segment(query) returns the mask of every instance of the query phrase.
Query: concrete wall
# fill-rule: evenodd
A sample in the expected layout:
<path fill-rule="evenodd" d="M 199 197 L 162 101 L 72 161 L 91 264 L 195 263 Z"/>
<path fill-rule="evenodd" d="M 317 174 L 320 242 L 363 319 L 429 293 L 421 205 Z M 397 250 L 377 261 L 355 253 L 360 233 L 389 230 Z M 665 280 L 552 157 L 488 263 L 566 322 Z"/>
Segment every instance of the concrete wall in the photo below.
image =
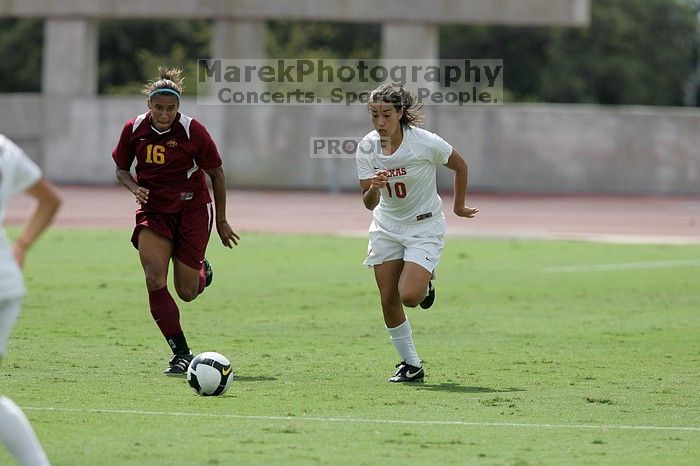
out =
<path fill-rule="evenodd" d="M 473 166 L 472 177 L 478 187 L 485 189 L 548 192 L 684 193 L 700 194 L 700 109 L 687 109 L 636 107 L 613 107 L 574 105 L 531 104 L 484 108 L 463 112 L 456 108 L 441 108 L 435 126 L 446 138 L 453 134 L 459 135 L 457 144 L 470 159 Z"/>
<path fill-rule="evenodd" d="M 42 148 L 43 120 L 42 114 L 43 100 L 40 94 L 27 94 L 17 93 L 15 94 L 0 94 L 0 132 L 6 135 L 23 148 L 29 157 L 40 165 L 44 167 L 44 160 Z"/>
<path fill-rule="evenodd" d="M 540 104 L 476 107 L 433 106 L 426 109 L 426 128 L 437 132 L 454 145 L 470 162 L 470 186 L 474 189 L 507 191 L 558 192 L 674 193 L 700 194 L 700 110 L 640 107 L 612 107 Z M 357 189 L 354 160 L 347 158 L 311 158 L 310 137 L 361 137 L 372 128 L 363 106 L 197 106 L 193 98 L 183 99 L 182 111 L 203 122 L 217 142 L 224 157 L 227 177 L 231 187 L 292 188 L 335 190 Z M 58 182 L 114 184 L 114 167 L 110 155 L 125 121 L 146 109 L 144 99 L 139 97 L 63 98 L 25 95 L 0 95 L 0 131 L 17 141 L 42 166 L 49 177 Z M 439 171 L 438 181 L 442 189 L 451 189 L 451 174 L 447 169 Z M 49 139 L 43 134 L 57 134 Z"/>

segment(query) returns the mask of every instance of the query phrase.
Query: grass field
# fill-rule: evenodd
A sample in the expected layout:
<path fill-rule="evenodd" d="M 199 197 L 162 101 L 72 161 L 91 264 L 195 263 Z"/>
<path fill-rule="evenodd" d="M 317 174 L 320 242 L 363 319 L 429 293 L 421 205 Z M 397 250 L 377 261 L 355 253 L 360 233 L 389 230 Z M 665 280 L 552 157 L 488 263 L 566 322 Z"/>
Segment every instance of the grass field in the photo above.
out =
<path fill-rule="evenodd" d="M 231 358 L 237 378 L 227 395 L 217 398 L 196 397 L 184 380 L 161 376 L 170 354 L 149 313 L 142 273 L 126 231 L 53 230 L 32 250 L 26 272 L 30 292 L 0 372 L 0 390 L 25 408 L 54 465 L 182 465 L 319 464 L 392 465 L 396 464 L 555 465 L 568 464 L 700 465 L 700 246 L 649 246 L 449 239 L 439 270 L 436 305 L 430 311 L 409 310 L 416 343 L 428 373 L 424 384 L 398 386 L 386 382 L 398 360 L 382 322 L 373 275 L 361 266 L 367 240 L 350 238 L 244 235 L 240 248 L 232 252 L 212 242 L 208 255 L 215 269 L 214 285 L 193 303 L 181 304 L 182 321 L 194 351 L 216 350 Z M 0 465 L 10 462 L 8 454 L 0 449 Z"/>

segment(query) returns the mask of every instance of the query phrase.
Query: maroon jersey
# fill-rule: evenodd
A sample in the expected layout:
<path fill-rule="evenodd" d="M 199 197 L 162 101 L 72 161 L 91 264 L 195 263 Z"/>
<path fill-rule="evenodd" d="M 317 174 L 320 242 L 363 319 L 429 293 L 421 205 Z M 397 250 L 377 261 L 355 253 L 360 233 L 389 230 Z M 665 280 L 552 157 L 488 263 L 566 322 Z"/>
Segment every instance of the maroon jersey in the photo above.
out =
<path fill-rule="evenodd" d="M 179 113 L 168 131 L 161 133 L 152 127 L 150 111 L 128 121 L 123 128 L 119 141 L 112 154 L 114 160 L 118 168 L 129 171 L 136 158 L 136 180 L 139 186 L 149 189 L 148 203 L 140 207 L 144 210 L 168 213 L 179 212 L 185 205 L 199 205 L 211 202 L 211 198 L 206 184 L 203 169 L 213 169 L 222 165 L 222 161 L 214 142 L 202 124 L 188 116 Z"/>

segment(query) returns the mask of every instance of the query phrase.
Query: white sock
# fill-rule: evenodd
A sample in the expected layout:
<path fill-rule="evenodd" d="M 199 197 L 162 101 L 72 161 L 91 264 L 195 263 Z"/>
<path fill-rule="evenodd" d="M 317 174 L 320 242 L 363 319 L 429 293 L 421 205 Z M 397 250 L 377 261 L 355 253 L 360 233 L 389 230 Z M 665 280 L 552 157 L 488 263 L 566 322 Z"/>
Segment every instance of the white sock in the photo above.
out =
<path fill-rule="evenodd" d="M 407 318 L 406 321 L 397 327 L 391 328 L 387 328 L 391 340 L 403 361 L 412 366 L 421 367 L 421 362 L 417 354 L 413 340 L 411 327 Z"/>
<path fill-rule="evenodd" d="M 21 466 L 46 466 L 50 465 L 49 461 L 36 436 L 28 420 L 22 411 L 13 401 L 3 395 L 0 399 L 0 439 L 6 446 Z"/>

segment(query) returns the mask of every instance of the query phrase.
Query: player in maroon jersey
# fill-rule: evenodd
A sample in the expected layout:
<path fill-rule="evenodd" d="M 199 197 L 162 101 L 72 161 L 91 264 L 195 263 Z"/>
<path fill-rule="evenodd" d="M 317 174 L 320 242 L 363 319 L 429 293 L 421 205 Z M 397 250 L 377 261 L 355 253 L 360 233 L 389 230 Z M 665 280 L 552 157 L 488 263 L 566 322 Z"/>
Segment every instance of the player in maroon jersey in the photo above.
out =
<path fill-rule="evenodd" d="M 172 259 L 175 291 L 182 300 L 188 302 L 194 300 L 212 280 L 212 271 L 205 254 L 212 226 L 212 201 L 206 184 L 205 173 L 209 176 L 214 194 L 216 228 L 223 245 L 231 248 L 238 243 L 239 238 L 226 220 L 226 189 L 221 157 L 212 138 L 201 123 L 179 112 L 180 96 L 183 91 L 181 70 L 158 68 L 159 78 L 146 84 L 144 91 L 149 111 L 126 122 L 112 156 L 116 164 L 116 177 L 135 197 L 140 206 L 136 212 L 136 224 L 131 240 L 137 249 L 145 275 L 151 314 L 172 350 L 173 355 L 164 374 L 178 376 L 184 375 L 193 356 L 180 324 L 179 310 L 167 287 L 169 264 Z M 135 178 L 129 172 L 135 159 Z"/>

